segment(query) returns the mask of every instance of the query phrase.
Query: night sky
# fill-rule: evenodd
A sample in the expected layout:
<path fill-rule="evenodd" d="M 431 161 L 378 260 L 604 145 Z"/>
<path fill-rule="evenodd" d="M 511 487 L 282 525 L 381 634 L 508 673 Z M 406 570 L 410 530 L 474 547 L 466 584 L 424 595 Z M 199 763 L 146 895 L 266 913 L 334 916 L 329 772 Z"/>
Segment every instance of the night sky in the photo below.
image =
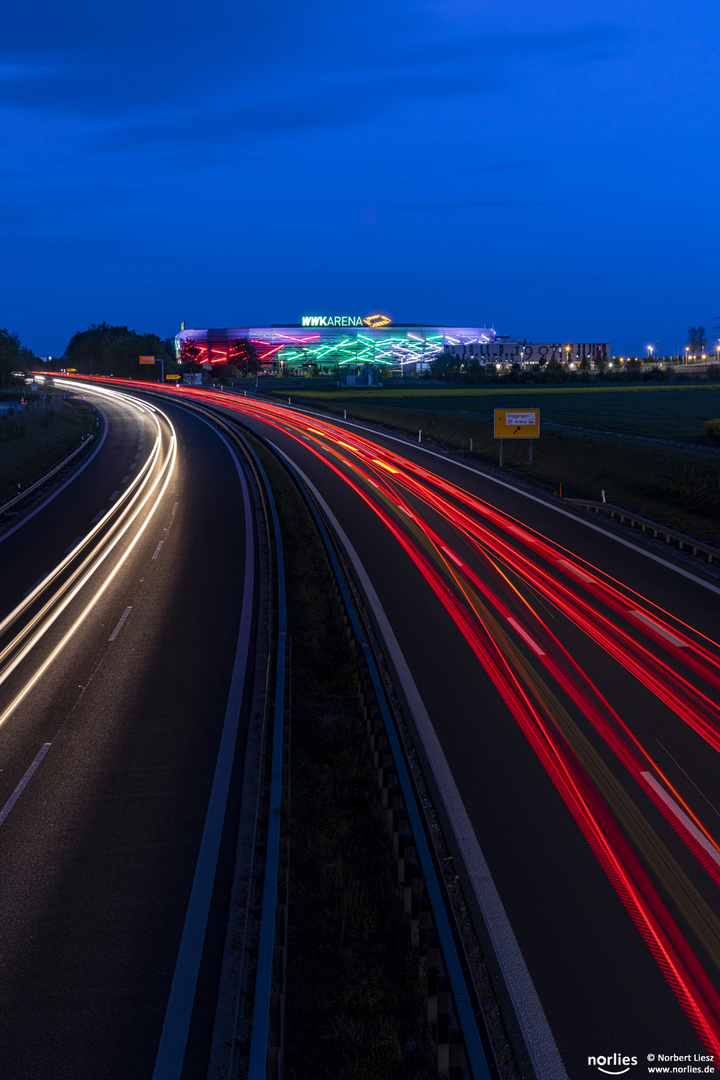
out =
<path fill-rule="evenodd" d="M 703 324 L 713 340 L 720 313 L 718 191 L 720 172 L 718 39 L 720 8 L 716 0 L 544 0 L 332 0 L 254 4 L 224 0 L 126 0 L 124 4 L 40 2 L 5 6 L 0 34 L 2 292 L 0 322 L 41 355 L 60 355 L 73 332 L 104 320 L 167 336 L 187 326 L 239 326 L 298 321 L 303 314 L 390 314 L 396 322 L 486 326 L 534 341 L 611 341 L 614 353 L 640 353 L 657 341 L 662 354 L 684 346 L 689 325 Z"/>

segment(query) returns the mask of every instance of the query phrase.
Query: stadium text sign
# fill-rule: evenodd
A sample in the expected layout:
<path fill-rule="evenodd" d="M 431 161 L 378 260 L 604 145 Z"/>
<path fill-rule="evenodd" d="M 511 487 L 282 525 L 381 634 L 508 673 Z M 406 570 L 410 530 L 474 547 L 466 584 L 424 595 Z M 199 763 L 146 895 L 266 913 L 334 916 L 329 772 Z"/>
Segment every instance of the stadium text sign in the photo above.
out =
<path fill-rule="evenodd" d="M 379 328 L 391 325 L 392 320 L 387 315 L 381 314 L 375 314 L 364 317 L 354 316 L 326 316 L 322 315 L 310 316 L 303 316 L 301 320 L 302 327 L 362 327 Z"/>

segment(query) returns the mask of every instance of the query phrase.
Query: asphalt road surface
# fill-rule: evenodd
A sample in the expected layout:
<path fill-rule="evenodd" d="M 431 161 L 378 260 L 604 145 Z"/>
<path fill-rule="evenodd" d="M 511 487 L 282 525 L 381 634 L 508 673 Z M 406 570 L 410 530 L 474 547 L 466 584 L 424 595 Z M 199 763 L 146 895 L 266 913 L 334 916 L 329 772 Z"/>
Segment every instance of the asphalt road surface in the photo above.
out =
<path fill-rule="evenodd" d="M 511 1033 L 542 1080 L 617 1074 L 644 1075 L 668 1054 L 704 1071 L 710 1054 L 720 1054 L 720 883 L 718 751 L 720 747 L 720 582 L 610 528 L 446 459 L 343 422 L 329 422 L 286 407 L 238 397 L 231 405 L 249 427 L 267 436 L 304 470 L 354 549 L 357 568 L 373 591 L 376 621 L 390 627 L 391 649 L 414 709 L 417 735 L 466 864 L 466 882 L 493 933 L 497 954 L 517 1015 Z"/>
<path fill-rule="evenodd" d="M 165 415 L 93 393 L 108 419 L 105 441 L 81 474 L 54 500 L 0 540 L 0 772 L 0 990 L 3 1037 L 0 1041 L 0 1077 L 15 1080 L 153 1077 L 164 1029 L 173 1024 L 174 1051 L 188 1036 L 184 1076 L 205 1076 L 223 946 L 246 736 L 244 713 L 235 710 L 237 754 L 225 753 L 224 770 L 235 769 L 229 802 L 209 825 L 208 811 L 231 688 L 237 698 L 249 641 L 238 643 L 242 619 L 252 610 L 253 572 L 242 486 L 233 457 L 208 425 L 170 406 Z M 200 847 L 214 828 L 218 862 L 202 954 L 194 962 L 182 945 Z M 179 956 L 184 956 L 184 985 L 170 994 Z M 203 921 L 202 903 L 192 918 Z"/>

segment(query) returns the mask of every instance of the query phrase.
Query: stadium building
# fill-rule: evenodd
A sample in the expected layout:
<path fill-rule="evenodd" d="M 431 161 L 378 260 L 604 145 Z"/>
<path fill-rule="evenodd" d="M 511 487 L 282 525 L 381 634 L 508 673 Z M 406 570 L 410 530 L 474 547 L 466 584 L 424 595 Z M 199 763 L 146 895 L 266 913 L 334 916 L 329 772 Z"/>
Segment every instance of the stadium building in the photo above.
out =
<path fill-rule="evenodd" d="M 254 345 L 265 371 L 301 372 L 309 370 L 335 371 L 339 368 L 372 365 L 390 367 L 398 373 L 410 369 L 421 370 L 441 352 L 477 352 L 479 346 L 493 342 L 496 336 L 494 329 L 483 327 L 442 327 L 419 324 L 394 324 L 387 315 L 352 316 L 303 316 L 300 324 L 274 324 L 269 327 L 182 329 L 175 338 L 178 358 L 209 365 L 232 363 L 236 341 L 248 340 Z"/>

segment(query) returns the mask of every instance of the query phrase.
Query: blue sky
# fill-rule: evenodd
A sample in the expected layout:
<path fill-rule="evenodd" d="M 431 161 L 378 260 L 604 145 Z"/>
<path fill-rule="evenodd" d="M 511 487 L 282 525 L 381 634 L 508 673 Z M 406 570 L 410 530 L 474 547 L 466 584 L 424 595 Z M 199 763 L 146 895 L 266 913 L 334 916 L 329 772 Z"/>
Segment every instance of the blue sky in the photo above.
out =
<path fill-rule="evenodd" d="M 4 152 L 0 186 L 1 274 L 0 321 L 40 354 L 60 354 L 75 331 L 102 320 L 168 336 L 187 326 L 236 326 L 298 321 L 303 314 L 365 314 L 381 308 L 399 321 L 495 326 L 496 331 L 535 340 L 610 340 L 615 353 L 639 352 L 656 340 L 662 353 L 684 346 L 689 325 L 720 323 L 718 188 L 720 172 L 718 39 L 720 7 L 715 0 L 591 0 L 581 5 L 561 0 L 353 0 L 279 0 L 264 6 L 226 0 L 129 0 L 123 5 L 39 2 L 6 10 L 0 42 L 0 120 Z"/>

